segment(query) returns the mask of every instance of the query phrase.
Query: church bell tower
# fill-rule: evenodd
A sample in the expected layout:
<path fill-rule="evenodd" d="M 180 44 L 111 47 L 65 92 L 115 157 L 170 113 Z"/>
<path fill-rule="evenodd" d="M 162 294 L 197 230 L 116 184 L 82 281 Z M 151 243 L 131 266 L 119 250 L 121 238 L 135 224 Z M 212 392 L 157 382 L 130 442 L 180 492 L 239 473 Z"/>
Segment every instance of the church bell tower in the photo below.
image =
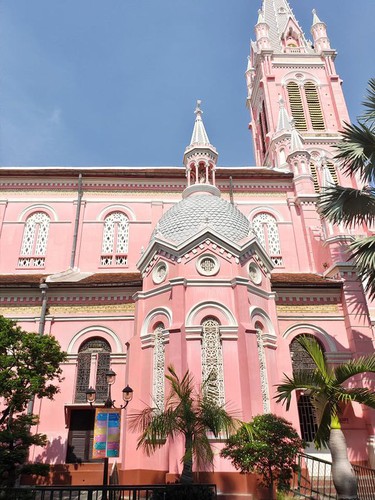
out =
<path fill-rule="evenodd" d="M 340 139 L 340 131 L 349 118 L 341 86 L 342 82 L 336 72 L 334 63 L 336 51 L 331 48 L 325 23 L 320 20 L 316 11 L 313 11 L 311 31 L 312 39 L 308 39 L 301 28 L 287 0 L 263 0 L 255 30 L 256 41 L 252 41 L 246 76 L 248 92 L 247 104 L 251 117 L 250 126 L 253 136 L 256 165 L 274 168 L 293 168 L 287 158 L 293 153 L 293 129 L 299 134 L 301 143 L 307 154 L 309 162 L 305 169 L 313 178 L 313 191 L 318 192 L 324 183 L 325 168 L 329 168 L 332 179 L 337 180 L 337 173 L 333 156 L 332 146 Z"/>

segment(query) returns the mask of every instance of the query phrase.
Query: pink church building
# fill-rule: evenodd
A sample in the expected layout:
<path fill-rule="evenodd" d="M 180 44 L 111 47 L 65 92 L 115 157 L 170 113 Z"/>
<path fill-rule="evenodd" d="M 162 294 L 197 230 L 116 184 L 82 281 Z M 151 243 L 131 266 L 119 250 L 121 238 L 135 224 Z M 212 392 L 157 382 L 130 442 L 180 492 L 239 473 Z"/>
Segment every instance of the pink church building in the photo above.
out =
<path fill-rule="evenodd" d="M 96 387 L 98 407 L 108 397 L 104 373 L 110 368 L 118 375 L 111 394 L 120 403 L 122 388 L 128 384 L 135 390 L 128 414 L 154 402 L 162 406 L 168 391 L 164 375 L 169 363 L 181 374 L 190 369 L 198 385 L 214 372 L 209 389 L 218 402 L 227 403 L 245 422 L 258 414 L 273 412 L 290 420 L 308 443 L 308 452 L 325 458 L 329 452 L 313 448 L 315 424 L 308 394 L 298 394 L 289 412 L 274 401 L 275 387 L 286 375 L 307 362 L 296 341 L 304 333 L 318 338 L 330 363 L 339 363 L 373 351 L 374 304 L 369 301 L 347 255 L 347 245 L 355 237 L 370 232 L 365 226 L 348 230 L 323 221 L 316 209 L 320 188 L 336 182 L 346 185 L 352 181 L 342 177 L 335 162 L 333 147 L 349 117 L 325 23 L 313 11 L 312 42 L 307 39 L 286 0 L 264 0 L 251 45 L 246 74 L 247 100 L 257 166 L 220 168 L 217 149 L 209 141 L 198 100 L 191 139 L 183 155 L 183 166 L 139 168 L 1 168 L 0 173 L 0 314 L 13 319 L 26 330 L 55 336 L 69 356 L 63 368 L 65 378 L 54 401 L 36 400 L 33 411 L 41 417 L 38 431 L 48 435 L 48 447 L 32 450 L 31 459 L 54 464 L 60 483 L 101 484 L 102 463 L 92 462 L 93 410 L 86 402 L 87 387 Z M 163 482 L 181 473 L 182 442 L 168 443 L 149 458 L 136 448 L 137 434 L 130 429 L 123 413 L 118 469 L 122 483 Z M 374 465 L 375 414 L 358 405 L 347 406 L 341 418 L 352 461 Z M 251 491 L 250 483 L 218 455 L 224 441 L 212 441 L 217 455 L 209 480 L 217 483 L 220 492 Z"/>

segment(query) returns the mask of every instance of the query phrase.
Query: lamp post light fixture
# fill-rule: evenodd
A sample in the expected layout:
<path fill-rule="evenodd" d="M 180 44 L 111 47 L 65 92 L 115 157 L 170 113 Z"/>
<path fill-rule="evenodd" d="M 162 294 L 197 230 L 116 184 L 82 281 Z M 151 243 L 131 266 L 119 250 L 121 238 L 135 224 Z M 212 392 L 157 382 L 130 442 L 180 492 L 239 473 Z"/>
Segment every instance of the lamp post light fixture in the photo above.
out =
<path fill-rule="evenodd" d="M 133 397 L 133 390 L 128 384 L 122 391 L 122 398 L 125 403 L 118 408 L 115 407 L 115 400 L 112 400 L 111 391 L 111 386 L 115 383 L 116 377 L 116 373 L 110 368 L 105 374 L 106 381 L 108 386 L 108 396 L 104 404 L 104 408 L 122 410 L 126 409 L 129 403 Z M 96 399 L 96 390 L 90 386 L 86 391 L 86 401 L 91 406 L 95 403 Z M 108 483 L 108 465 L 109 467 L 108 457 L 104 457 L 103 485 L 104 489 Z M 103 500 L 107 500 L 107 491 L 105 488 L 103 491 Z"/>
<path fill-rule="evenodd" d="M 111 387 L 115 382 L 116 378 L 116 374 L 113 370 L 109 369 L 105 374 L 107 385 L 108 383 L 108 395 L 107 399 L 104 403 L 104 408 L 115 408 L 115 400 L 112 400 L 111 391 Z M 122 391 L 122 398 L 125 403 L 117 409 L 125 409 L 133 397 L 133 390 L 128 384 Z M 86 391 L 86 400 L 91 406 L 95 403 L 96 399 L 96 390 L 90 386 Z"/>

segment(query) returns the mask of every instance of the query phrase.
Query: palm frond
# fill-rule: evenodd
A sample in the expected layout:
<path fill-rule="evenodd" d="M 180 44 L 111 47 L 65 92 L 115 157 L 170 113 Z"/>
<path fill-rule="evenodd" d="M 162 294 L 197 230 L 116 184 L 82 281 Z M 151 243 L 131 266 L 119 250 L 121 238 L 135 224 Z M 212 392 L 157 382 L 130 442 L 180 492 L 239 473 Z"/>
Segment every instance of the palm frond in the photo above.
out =
<path fill-rule="evenodd" d="M 235 421 L 231 415 L 227 411 L 224 407 L 217 404 L 209 398 L 203 398 L 200 407 L 200 419 L 202 423 L 205 428 L 210 430 L 216 438 L 222 431 L 227 437 L 235 430 Z"/>
<path fill-rule="evenodd" d="M 340 186 L 334 186 L 323 189 L 319 199 L 319 212 L 332 223 L 338 224 L 342 223 L 349 226 L 355 224 L 367 223 L 370 224 L 375 221 L 375 197 L 372 189 L 367 189 L 359 190 L 352 188 L 348 188 Z"/>
<path fill-rule="evenodd" d="M 298 338 L 298 342 L 314 362 L 317 369 L 323 378 L 327 381 L 330 377 L 329 370 L 326 361 L 324 353 L 320 345 L 315 338 L 308 336 L 303 335 Z"/>
<path fill-rule="evenodd" d="M 292 394 L 295 391 L 299 390 L 304 391 L 308 391 L 311 393 L 319 393 L 325 388 L 324 379 L 319 373 L 308 370 L 301 370 L 293 373 L 292 378 L 284 374 L 284 381 L 276 387 L 277 395 L 275 396 L 276 402 L 286 403 L 286 409 L 288 410 L 290 406 Z"/>
<path fill-rule="evenodd" d="M 375 133 L 373 125 L 369 126 L 359 121 L 358 124 L 346 124 L 342 133 L 342 140 L 335 147 L 337 153 L 335 157 L 339 162 L 344 174 L 352 176 L 358 174 L 363 182 L 368 183 L 373 183 L 375 171 Z"/>
<path fill-rule="evenodd" d="M 335 377 L 339 385 L 346 381 L 350 378 L 356 375 L 368 372 L 373 374 L 375 371 L 375 353 L 369 356 L 360 357 L 339 365 L 334 368 Z"/>
<path fill-rule="evenodd" d="M 375 408 L 375 394 L 373 390 L 366 388 L 354 388 L 350 389 L 338 388 L 336 392 L 336 396 L 339 401 L 346 404 L 352 402 L 357 402 L 363 404 L 372 408 Z"/>
<path fill-rule="evenodd" d="M 375 78 L 371 78 L 368 83 L 368 87 L 366 96 L 365 100 L 363 104 L 367 109 L 365 113 L 363 115 L 363 119 L 367 121 L 371 121 L 374 122 L 375 120 Z"/>
<path fill-rule="evenodd" d="M 375 298 L 375 236 L 371 236 L 364 238 L 358 239 L 350 245 L 350 249 L 352 252 L 352 256 L 358 271 L 359 276 L 362 278 L 366 291 L 370 294 L 370 298 Z"/>

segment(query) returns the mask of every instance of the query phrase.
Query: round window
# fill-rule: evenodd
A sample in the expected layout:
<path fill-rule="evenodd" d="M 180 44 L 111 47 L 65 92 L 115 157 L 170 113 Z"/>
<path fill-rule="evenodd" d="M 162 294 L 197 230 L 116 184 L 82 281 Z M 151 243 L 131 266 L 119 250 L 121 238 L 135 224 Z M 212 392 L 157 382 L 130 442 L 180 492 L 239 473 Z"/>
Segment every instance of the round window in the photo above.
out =
<path fill-rule="evenodd" d="M 256 264 L 252 262 L 249 266 L 249 275 L 250 279 L 253 283 L 258 285 L 261 283 L 262 279 L 262 274 L 259 268 Z"/>
<path fill-rule="evenodd" d="M 157 264 L 153 272 L 153 279 L 154 283 L 158 284 L 163 282 L 165 279 L 167 275 L 168 269 L 167 264 L 163 261 Z"/>
<path fill-rule="evenodd" d="M 219 270 L 219 264 L 218 260 L 214 256 L 206 254 L 200 257 L 197 262 L 197 269 L 200 274 L 207 276 L 211 276 L 217 274 Z"/>

